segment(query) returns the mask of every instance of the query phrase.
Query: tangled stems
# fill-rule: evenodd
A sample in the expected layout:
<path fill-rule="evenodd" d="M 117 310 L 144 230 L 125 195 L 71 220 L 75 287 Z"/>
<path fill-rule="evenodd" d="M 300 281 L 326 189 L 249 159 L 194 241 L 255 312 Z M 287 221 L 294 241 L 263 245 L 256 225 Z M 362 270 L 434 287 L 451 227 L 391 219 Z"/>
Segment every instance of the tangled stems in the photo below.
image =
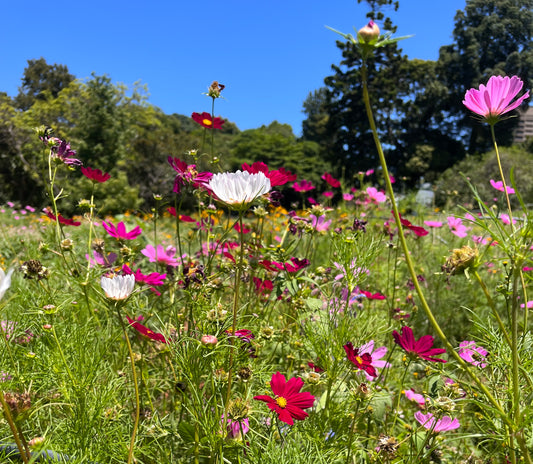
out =
<path fill-rule="evenodd" d="M 368 74 L 366 60 L 362 60 L 362 70 L 363 98 L 369 123 L 378 154 L 388 194 L 391 201 L 394 218 L 398 231 L 398 235 L 404 254 L 406 264 L 422 307 L 433 329 L 454 359 L 475 383 L 494 407 L 511 432 L 516 437 L 526 463 L 533 464 L 524 437 L 517 429 L 518 425 L 505 411 L 498 400 L 493 396 L 486 386 L 475 373 L 458 354 L 445 335 L 428 304 L 418 280 L 409 251 L 401 223 L 398 209 L 392 187 L 385 157 L 379 138 L 370 103 L 367 78 Z M 517 401 L 516 392 L 519 386 L 515 384 L 513 391 L 514 400 Z M 516 380 L 515 371 L 519 367 L 513 362 L 513 379 Z M 515 409 L 519 407 L 515 402 Z M 515 420 L 520 419 L 514 415 Z"/>
<path fill-rule="evenodd" d="M 25 450 L 22 444 L 19 436 L 18 429 L 14 422 L 10 412 L 9 406 L 6 401 L 2 390 L 0 390 L 0 402 L 4 411 L 4 415 L 9 425 L 17 447 L 24 464 L 28 464 L 29 460 L 29 453 L 27 449 Z"/>

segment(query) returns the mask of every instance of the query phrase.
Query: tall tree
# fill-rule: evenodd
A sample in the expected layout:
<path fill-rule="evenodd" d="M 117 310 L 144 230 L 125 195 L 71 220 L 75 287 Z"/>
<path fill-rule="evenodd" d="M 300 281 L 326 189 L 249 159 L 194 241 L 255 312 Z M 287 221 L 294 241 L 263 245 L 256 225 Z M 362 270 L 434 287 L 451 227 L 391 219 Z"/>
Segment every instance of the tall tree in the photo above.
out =
<path fill-rule="evenodd" d="M 468 0 L 464 11 L 458 11 L 455 17 L 455 27 L 453 33 L 454 43 L 440 48 L 437 75 L 447 88 L 444 98 L 437 102 L 436 109 L 446 116 L 448 134 L 464 141 L 470 153 L 487 151 L 489 138 L 487 132 L 487 127 L 476 122 L 462 104 L 466 90 L 486 82 L 491 75 L 518 75 L 525 83 L 525 88 L 530 88 L 533 81 L 533 50 L 532 45 L 533 23 L 533 0 Z M 512 131 L 517 121 L 515 117 L 501 123 L 499 134 L 501 144 L 509 144 L 512 139 Z"/>
<path fill-rule="evenodd" d="M 43 100 L 47 98 L 56 98 L 61 90 L 67 87 L 76 77 L 69 73 L 67 66 L 55 64 L 49 65 L 43 57 L 39 59 L 28 60 L 28 66 L 25 68 L 21 86 L 18 94 L 15 98 L 16 105 L 19 109 L 26 110 L 30 108 L 36 100 Z"/>

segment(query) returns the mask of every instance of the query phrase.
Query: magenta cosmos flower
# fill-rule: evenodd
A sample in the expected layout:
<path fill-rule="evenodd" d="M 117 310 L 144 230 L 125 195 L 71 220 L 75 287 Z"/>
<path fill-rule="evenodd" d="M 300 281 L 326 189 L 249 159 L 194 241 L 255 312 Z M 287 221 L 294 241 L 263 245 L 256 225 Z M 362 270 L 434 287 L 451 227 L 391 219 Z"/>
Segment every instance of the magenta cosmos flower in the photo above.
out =
<path fill-rule="evenodd" d="M 490 179 L 490 183 L 493 188 L 499 191 L 504 192 L 504 190 L 503 181 L 495 181 L 492 179 Z M 514 194 L 515 192 L 515 190 L 511 187 L 507 186 L 507 193 L 510 194 Z"/>
<path fill-rule="evenodd" d="M 126 227 L 123 222 L 119 222 L 116 227 L 110 222 L 103 221 L 102 225 L 109 235 L 118 239 L 128 240 L 132 240 L 138 237 L 142 233 L 142 229 L 138 226 L 137 226 L 129 232 L 126 232 Z"/>
<path fill-rule="evenodd" d="M 412 329 L 410 327 L 404 326 L 401 330 L 401 336 L 395 329 L 392 334 L 396 344 L 400 345 L 406 352 L 428 361 L 445 363 L 446 361 L 439 358 L 435 358 L 435 356 L 446 352 L 446 350 L 441 348 L 432 348 L 433 346 L 434 338 L 429 335 L 422 336 L 419 340 L 415 340 Z"/>
<path fill-rule="evenodd" d="M 298 192 L 306 192 L 312 190 L 316 188 L 312 183 L 304 179 L 303 179 L 299 182 L 295 182 L 293 185 L 293 189 Z"/>
<path fill-rule="evenodd" d="M 309 215 L 311 222 L 311 226 L 318 232 L 326 232 L 330 226 L 332 222 L 332 220 L 331 219 L 326 221 L 326 215 L 321 215 L 321 216 L 317 218 L 317 216 L 313 214 Z"/>
<path fill-rule="evenodd" d="M 487 363 L 485 362 L 488 352 L 485 348 L 476 345 L 475 341 L 462 341 L 459 346 L 458 353 L 461 358 L 467 362 L 475 366 L 482 368 L 486 367 Z"/>
<path fill-rule="evenodd" d="M 111 175 L 108 173 L 104 173 L 99 169 L 95 169 L 88 167 L 82 167 L 81 170 L 82 174 L 87 178 L 92 181 L 95 182 L 103 183 L 110 179 Z"/>
<path fill-rule="evenodd" d="M 278 372 L 272 376 L 270 384 L 274 397 L 263 395 L 254 396 L 254 400 L 264 401 L 271 410 L 275 411 L 278 415 L 279 420 L 290 425 L 294 425 L 294 419 L 299 420 L 304 420 L 309 414 L 303 410 L 313 406 L 315 399 L 313 395 L 308 392 L 299 392 L 304 384 L 303 379 L 294 377 L 286 381 L 285 376 Z"/>
<path fill-rule="evenodd" d="M 175 257 L 176 251 L 175 247 L 169 246 L 165 249 L 161 244 L 157 245 L 157 248 L 149 244 L 141 252 L 144 256 L 148 257 L 150 262 L 155 262 L 169 266 L 176 267 L 180 265 L 180 261 Z"/>
<path fill-rule="evenodd" d="M 529 97 L 529 91 L 514 101 L 513 100 L 521 90 L 523 86 L 522 80 L 516 76 L 511 77 L 491 76 L 486 86 L 481 84 L 478 89 L 471 88 L 466 92 L 463 104 L 471 111 L 479 115 L 487 122 L 492 125 L 499 121 L 502 115 L 515 109 L 521 105 L 523 101 Z"/>
<path fill-rule="evenodd" d="M 276 170 L 269 170 L 266 164 L 262 162 L 254 162 L 251 166 L 246 163 L 242 164 L 242 170 L 254 174 L 261 172 L 270 180 L 271 187 L 280 186 L 285 184 L 296 180 L 297 176 L 289 171 L 282 167 Z"/>
<path fill-rule="evenodd" d="M 144 320 L 143 316 L 141 314 L 135 321 L 127 316 L 126 317 L 129 325 L 142 335 L 150 339 L 166 344 L 167 342 L 163 334 L 154 332 L 144 325 L 140 323 Z"/>
<path fill-rule="evenodd" d="M 168 161 L 170 165 L 177 173 L 174 183 L 173 192 L 180 194 L 181 190 L 184 185 L 191 185 L 195 188 L 206 186 L 213 174 L 210 172 L 198 172 L 195 165 L 188 165 L 186 162 L 174 157 L 169 156 Z"/>
<path fill-rule="evenodd" d="M 334 188 L 338 188 L 341 186 L 340 181 L 339 181 L 332 176 L 332 175 L 328 173 L 324 173 L 321 178 L 327 182 L 330 186 Z"/>
<path fill-rule="evenodd" d="M 371 357 L 372 361 L 371 361 L 373 368 L 382 368 L 389 367 L 390 363 L 382 359 L 386 354 L 388 350 L 387 347 L 383 346 L 376 348 L 374 347 L 375 343 L 374 340 L 370 340 L 370 341 L 363 345 L 359 349 L 360 353 L 366 354 L 368 353 Z M 365 371 L 365 374 L 368 380 L 372 380 L 374 378 Z"/>
<path fill-rule="evenodd" d="M 432 413 L 423 414 L 421 411 L 417 411 L 414 415 L 415 419 L 425 428 L 435 433 L 453 430 L 459 428 L 460 424 L 457 418 L 452 419 L 452 418 L 448 416 L 444 416 L 440 419 L 436 419 Z"/>
<path fill-rule="evenodd" d="M 453 217 L 447 217 L 447 220 L 450 231 L 455 235 L 462 238 L 467 237 L 469 228 L 467 227 L 463 224 L 461 219 L 451 216 Z"/>
<path fill-rule="evenodd" d="M 363 353 L 360 348 L 354 348 L 352 343 L 349 342 L 343 346 L 346 353 L 347 358 L 358 370 L 362 370 L 369 376 L 373 378 L 377 377 L 377 372 L 375 368 L 372 364 L 372 356 L 368 353 Z"/>
<path fill-rule="evenodd" d="M 425 229 L 422 227 L 413 225 L 409 220 L 405 219 L 399 214 L 401 224 L 405 227 L 413 232 L 416 236 L 421 237 L 427 235 L 429 232 Z"/>

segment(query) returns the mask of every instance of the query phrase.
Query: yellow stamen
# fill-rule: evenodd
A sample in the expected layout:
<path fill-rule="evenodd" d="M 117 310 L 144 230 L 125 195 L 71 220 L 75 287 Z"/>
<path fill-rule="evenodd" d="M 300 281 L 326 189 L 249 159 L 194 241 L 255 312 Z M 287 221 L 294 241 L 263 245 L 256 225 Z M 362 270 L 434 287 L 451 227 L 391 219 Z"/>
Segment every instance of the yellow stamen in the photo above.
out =
<path fill-rule="evenodd" d="M 359 356 L 355 356 L 356 361 L 360 364 L 363 364 L 363 361 L 361 357 Z"/>
<path fill-rule="evenodd" d="M 277 397 L 275 400 L 279 407 L 284 408 L 287 406 L 287 400 L 283 397 Z"/>
<path fill-rule="evenodd" d="M 203 119 L 202 121 L 204 125 L 212 125 L 212 121 L 208 119 Z"/>

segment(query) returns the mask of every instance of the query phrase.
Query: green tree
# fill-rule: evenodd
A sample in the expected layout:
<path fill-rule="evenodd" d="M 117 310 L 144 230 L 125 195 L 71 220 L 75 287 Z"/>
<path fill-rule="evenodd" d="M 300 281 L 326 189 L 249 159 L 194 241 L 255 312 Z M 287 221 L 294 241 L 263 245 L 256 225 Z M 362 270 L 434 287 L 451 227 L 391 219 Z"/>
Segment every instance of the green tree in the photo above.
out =
<path fill-rule="evenodd" d="M 51 65 L 47 64 L 46 60 L 42 57 L 39 59 L 28 60 L 28 66 L 25 68 L 21 86 L 18 94 L 15 98 L 16 105 L 19 109 L 26 110 L 32 106 L 36 100 L 44 100 L 50 98 L 56 98 L 60 92 L 70 84 L 75 78 L 68 70 L 67 66 L 55 64 Z"/>
<path fill-rule="evenodd" d="M 469 113 L 462 104 L 466 90 L 486 82 L 491 75 L 518 75 L 525 83 L 525 88 L 530 88 L 533 81 L 533 50 L 532 46 L 533 20 L 533 0 L 468 0 L 464 11 L 458 11 L 455 17 L 454 40 L 453 44 L 441 47 L 438 63 L 437 76 L 446 87 L 446 91 L 433 107 L 442 114 L 447 125 L 443 128 L 448 135 L 464 141 L 469 153 L 485 152 L 490 142 L 487 125 L 479 124 Z M 513 129 L 517 121 L 515 117 L 500 123 L 499 138 L 502 145 L 511 143 Z"/>

